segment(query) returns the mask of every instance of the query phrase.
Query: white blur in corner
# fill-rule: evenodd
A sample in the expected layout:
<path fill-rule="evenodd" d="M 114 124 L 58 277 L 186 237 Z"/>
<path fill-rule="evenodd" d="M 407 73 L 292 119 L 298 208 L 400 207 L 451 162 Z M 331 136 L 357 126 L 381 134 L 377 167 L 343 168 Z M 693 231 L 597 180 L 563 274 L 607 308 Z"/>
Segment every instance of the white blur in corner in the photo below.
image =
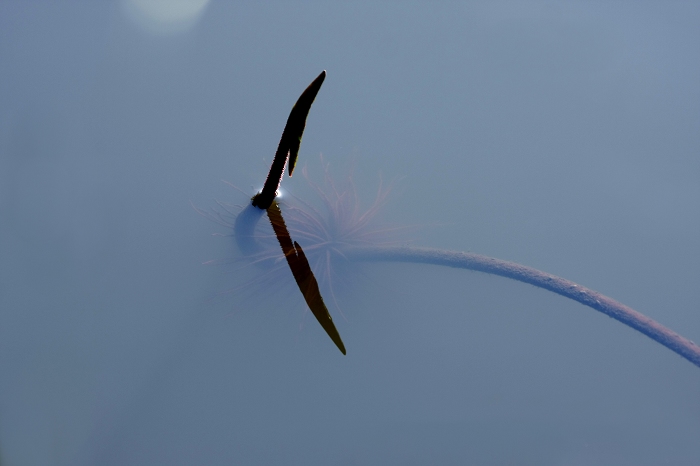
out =
<path fill-rule="evenodd" d="M 186 32 L 194 26 L 210 0 L 123 0 L 122 4 L 127 15 L 137 24 L 151 33 L 162 35 L 166 35 Z"/>

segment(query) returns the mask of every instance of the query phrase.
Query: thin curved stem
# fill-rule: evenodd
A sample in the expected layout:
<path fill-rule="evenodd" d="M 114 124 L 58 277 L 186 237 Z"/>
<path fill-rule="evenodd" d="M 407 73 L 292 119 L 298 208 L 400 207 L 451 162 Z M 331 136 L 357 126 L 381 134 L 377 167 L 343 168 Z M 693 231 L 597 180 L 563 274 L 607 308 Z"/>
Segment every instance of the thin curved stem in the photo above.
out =
<path fill-rule="evenodd" d="M 373 247 L 356 247 L 345 251 L 348 258 L 366 261 L 384 261 L 420 263 L 466 269 L 501 276 L 533 285 L 571 299 L 605 314 L 640 332 L 700 367 L 700 347 L 694 343 L 653 320 L 623 304 L 599 293 L 568 280 L 519 264 L 476 254 L 432 248 L 375 246 Z"/>

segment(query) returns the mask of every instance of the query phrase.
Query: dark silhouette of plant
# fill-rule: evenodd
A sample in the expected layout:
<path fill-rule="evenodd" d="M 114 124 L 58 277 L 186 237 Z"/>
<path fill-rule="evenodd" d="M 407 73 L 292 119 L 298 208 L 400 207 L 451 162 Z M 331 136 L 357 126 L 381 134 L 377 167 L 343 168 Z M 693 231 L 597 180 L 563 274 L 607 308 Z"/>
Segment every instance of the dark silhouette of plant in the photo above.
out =
<path fill-rule="evenodd" d="M 357 241 L 358 233 L 364 234 L 369 218 L 375 215 L 383 199 L 380 192 L 378 200 L 370 210 L 363 214 L 358 214 L 356 198 L 346 206 L 339 203 L 330 206 L 326 221 L 312 208 L 289 210 L 303 220 L 294 234 L 308 242 L 309 249 L 325 248 L 329 260 L 332 252 L 348 260 L 409 262 L 467 269 L 496 275 L 530 284 L 571 299 L 605 314 L 640 332 L 675 352 L 700 368 L 700 348 L 696 344 L 640 313 L 606 296 L 565 279 L 519 264 L 476 254 L 430 248 L 413 247 Z M 321 297 L 315 278 L 300 244 L 292 241 L 278 204 L 274 200 L 282 178 L 285 164 L 289 161 L 291 177 L 296 159 L 308 111 L 325 77 L 325 70 L 303 93 L 290 115 L 263 190 L 252 199 L 252 204 L 236 215 L 234 234 L 241 250 L 255 256 L 270 258 L 270 253 L 260 246 L 254 228 L 261 215 L 261 209 L 266 209 L 278 241 L 306 301 L 321 325 L 344 354 L 345 349 Z M 338 192 L 328 195 L 317 189 L 326 205 L 334 195 L 336 201 L 345 199 Z M 353 221 L 343 223 L 338 220 L 345 217 Z"/>
<path fill-rule="evenodd" d="M 236 219 L 235 228 L 237 237 L 242 241 L 253 239 L 252 231 L 260 217 L 258 212 L 262 209 L 266 211 L 280 246 L 297 284 L 308 306 L 322 327 L 343 354 L 347 354 L 345 347 L 321 295 L 318 284 L 303 250 L 299 243 L 292 240 L 279 207 L 275 200 L 283 175 L 285 166 L 289 165 L 289 177 L 293 174 L 309 110 L 325 78 L 326 74 L 325 69 L 303 92 L 291 110 L 263 189 L 252 198 L 251 203 Z M 255 248 L 251 243 L 243 246 Z"/>

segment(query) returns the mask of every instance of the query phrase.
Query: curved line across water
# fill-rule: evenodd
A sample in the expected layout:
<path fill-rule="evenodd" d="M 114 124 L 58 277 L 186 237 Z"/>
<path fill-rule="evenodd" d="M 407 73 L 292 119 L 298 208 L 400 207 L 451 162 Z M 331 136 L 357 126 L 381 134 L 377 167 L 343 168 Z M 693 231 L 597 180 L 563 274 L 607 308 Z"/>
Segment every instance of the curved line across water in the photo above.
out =
<path fill-rule="evenodd" d="M 523 265 L 477 254 L 432 248 L 412 247 L 372 246 L 351 248 L 343 251 L 349 259 L 368 261 L 386 261 L 430 264 L 472 270 L 504 277 L 530 284 L 558 294 L 592 308 L 638 331 L 678 354 L 700 368 L 700 346 L 685 338 L 650 318 L 613 299 L 563 278 Z"/>

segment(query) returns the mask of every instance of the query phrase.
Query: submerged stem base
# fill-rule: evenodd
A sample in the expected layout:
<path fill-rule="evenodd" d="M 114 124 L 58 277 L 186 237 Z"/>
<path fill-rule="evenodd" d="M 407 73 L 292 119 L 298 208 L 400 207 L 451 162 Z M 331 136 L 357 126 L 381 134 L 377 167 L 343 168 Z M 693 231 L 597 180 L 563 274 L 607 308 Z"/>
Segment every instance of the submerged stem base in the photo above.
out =
<path fill-rule="evenodd" d="M 678 354 L 700 368 L 700 347 L 693 342 L 681 336 L 650 318 L 606 296 L 568 280 L 519 264 L 477 254 L 431 248 L 409 247 L 358 247 L 344 251 L 348 258 L 366 261 L 383 261 L 421 263 L 465 269 L 501 276 L 533 285 L 571 299 L 605 314 L 640 332 Z"/>

